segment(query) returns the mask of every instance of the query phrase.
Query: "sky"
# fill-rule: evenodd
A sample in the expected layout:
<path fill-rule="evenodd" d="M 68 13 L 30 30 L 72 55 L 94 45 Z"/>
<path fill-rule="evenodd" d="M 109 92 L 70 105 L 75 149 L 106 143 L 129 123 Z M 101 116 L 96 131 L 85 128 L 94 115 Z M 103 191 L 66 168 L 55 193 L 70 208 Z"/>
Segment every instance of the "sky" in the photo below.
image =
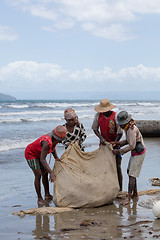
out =
<path fill-rule="evenodd" d="M 153 99 L 160 99 L 160 4 L 160 0 L 0 0 L 0 93 L 9 94 L 19 99 L 70 99 L 74 98 L 81 99 L 103 98 L 140 99 L 148 100 Z"/>

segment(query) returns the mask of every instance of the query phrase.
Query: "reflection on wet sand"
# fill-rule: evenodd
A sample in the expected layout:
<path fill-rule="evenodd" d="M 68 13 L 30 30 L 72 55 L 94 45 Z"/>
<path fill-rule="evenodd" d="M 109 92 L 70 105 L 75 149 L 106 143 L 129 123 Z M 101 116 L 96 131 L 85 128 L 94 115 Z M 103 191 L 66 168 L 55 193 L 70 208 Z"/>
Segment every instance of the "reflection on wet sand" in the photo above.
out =
<path fill-rule="evenodd" d="M 73 240 L 83 239 L 87 240 L 94 239 L 106 240 L 111 239 L 128 239 L 132 238 L 141 239 L 147 238 L 150 239 L 150 234 L 155 234 L 155 236 L 160 236 L 160 221 L 156 220 L 154 221 L 149 219 L 149 217 L 140 217 L 139 213 L 146 210 L 138 206 L 138 201 L 131 201 L 130 205 L 124 206 L 120 205 L 118 200 L 113 203 L 115 204 L 108 205 L 101 207 L 95 208 L 75 209 L 72 211 L 66 212 L 62 212 L 52 215 L 36 215 L 36 224 L 35 229 L 31 232 L 35 239 L 57 239 L 55 240 L 64 239 L 69 239 Z"/>
<path fill-rule="evenodd" d="M 36 214 L 36 226 L 35 230 L 32 231 L 32 235 L 35 236 L 35 239 L 44 238 L 48 239 L 51 237 L 49 236 L 53 234 L 53 231 L 50 230 L 50 217 L 47 215 L 42 215 L 38 214 L 37 216 Z"/>
<path fill-rule="evenodd" d="M 107 239 L 111 238 L 114 239 L 122 237 L 122 232 L 121 228 L 116 227 L 121 224 L 121 217 L 118 211 L 119 211 L 115 204 L 109 205 L 97 208 L 75 209 L 74 211 L 66 212 L 59 213 L 54 215 L 54 220 L 55 221 L 49 222 L 52 220 L 53 216 L 45 215 L 44 216 L 38 215 L 36 217 L 36 229 L 32 231 L 33 235 L 37 239 L 41 238 L 42 239 L 63 239 L 67 238 L 72 239 L 81 239 L 79 238 L 88 239 Z"/>

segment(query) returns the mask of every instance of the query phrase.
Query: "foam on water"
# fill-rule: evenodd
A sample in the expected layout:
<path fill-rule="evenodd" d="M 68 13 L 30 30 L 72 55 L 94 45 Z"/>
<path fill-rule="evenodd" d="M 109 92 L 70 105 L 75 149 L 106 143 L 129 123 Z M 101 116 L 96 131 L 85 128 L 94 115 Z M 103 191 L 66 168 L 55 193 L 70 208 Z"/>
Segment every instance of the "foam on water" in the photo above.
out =
<path fill-rule="evenodd" d="M 15 101 L 9 103 L 7 102 L 0 102 L 0 138 L 1 142 L 0 147 L 0 151 L 7 151 L 15 149 L 23 148 L 29 143 L 31 139 L 38 135 L 42 133 L 48 132 L 53 129 L 57 125 L 65 123 L 64 116 L 64 112 L 65 108 L 69 107 L 73 107 L 77 114 L 79 119 L 83 124 L 86 130 L 87 138 L 84 144 L 89 144 L 94 145 L 95 141 L 97 145 L 98 140 L 91 128 L 94 117 L 96 113 L 94 107 L 99 103 L 97 100 L 93 101 L 68 101 L 64 100 L 58 101 L 32 101 Z M 117 106 L 114 109 L 117 113 L 123 110 L 127 111 L 131 114 L 134 119 L 139 120 L 160 120 L 160 102 L 156 101 L 117 101 L 110 101 Z M 4 137 L 7 137 L 4 142 L 3 139 Z M 13 138 L 14 136 L 14 140 L 10 140 Z"/>
<path fill-rule="evenodd" d="M 98 104 L 98 102 L 94 103 L 86 102 L 88 103 L 83 103 L 79 102 L 81 103 L 75 102 L 70 102 L 72 103 L 65 102 L 61 102 L 63 103 L 38 103 L 33 106 L 37 107 L 35 106 L 39 107 L 43 107 L 54 108 L 58 107 L 60 108 L 75 107 L 86 107 L 95 106 L 93 105 Z"/>
<path fill-rule="evenodd" d="M 32 138 L 28 139 L 8 139 L 4 138 L 6 139 L 1 140 L 0 147 L 0 152 L 1 152 L 17 149 L 24 148 L 30 143 L 36 139 L 30 139 Z"/>
<path fill-rule="evenodd" d="M 60 118 L 56 117 L 46 117 L 48 118 L 42 117 L 39 117 L 35 118 L 19 118 L 0 120 L 0 123 L 15 123 L 30 122 L 36 122 L 51 121 L 59 121 L 62 119 L 59 117 Z"/>
<path fill-rule="evenodd" d="M 28 108 L 29 106 L 24 104 L 16 105 L 13 104 L 9 105 L 5 105 L 8 106 L 10 108 Z"/>

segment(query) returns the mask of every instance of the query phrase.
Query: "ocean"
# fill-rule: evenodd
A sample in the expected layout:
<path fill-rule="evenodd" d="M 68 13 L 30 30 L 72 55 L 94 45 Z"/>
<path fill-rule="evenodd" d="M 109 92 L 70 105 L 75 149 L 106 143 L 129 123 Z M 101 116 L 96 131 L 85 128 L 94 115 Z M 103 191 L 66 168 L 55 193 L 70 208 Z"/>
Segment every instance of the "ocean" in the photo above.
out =
<path fill-rule="evenodd" d="M 66 107 L 72 107 L 76 112 L 80 121 L 84 126 L 87 134 L 87 138 L 84 143 L 86 153 L 87 152 L 92 151 L 98 148 L 99 144 L 98 138 L 96 137 L 91 128 L 95 113 L 94 108 L 99 102 L 99 100 L 56 100 L 14 100 L 16 101 L 3 102 L 5 101 L 0 102 L 0 209 L 1 213 L 0 220 L 0 231 L 4 232 L 3 239 L 18 239 L 17 237 L 9 235 L 6 224 L 8 220 L 13 226 L 11 233 L 13 234 L 15 229 L 13 216 L 10 214 L 16 209 L 12 209 L 18 205 L 24 209 L 36 207 L 36 196 L 33 184 L 33 174 L 28 166 L 24 157 L 24 150 L 26 146 L 40 136 L 53 130 L 58 125 L 66 123 L 65 122 L 63 114 Z M 128 111 L 135 120 L 160 120 L 160 101 L 126 101 L 111 100 L 111 102 L 117 106 L 114 109 L 117 113 L 123 110 Z M 147 139 L 146 137 L 145 142 L 147 150 L 147 154 L 138 183 L 138 190 L 142 190 L 152 188 L 149 182 L 149 178 L 154 177 L 159 177 L 160 162 L 159 159 L 159 139 Z M 127 191 L 128 178 L 126 172 L 129 155 L 128 153 L 124 155 L 122 165 L 124 178 L 123 183 L 123 189 Z M 64 151 L 64 146 L 60 144 L 56 147 L 59 158 Z M 53 183 L 50 183 L 51 193 L 53 193 Z M 24 236 L 19 239 L 31 239 Z M 54 165 L 54 159 L 52 159 L 51 165 Z"/>
<path fill-rule="evenodd" d="M 53 129 L 60 124 L 64 124 L 64 118 L 63 114 L 66 107 L 72 107 L 76 112 L 78 116 L 80 122 L 82 122 L 86 130 L 87 134 L 87 138 L 85 144 L 86 148 L 91 147 L 97 146 L 97 139 L 94 134 L 91 128 L 92 122 L 95 114 L 94 107 L 100 101 L 91 101 L 87 100 L 79 101 L 67 101 L 63 100 L 59 101 L 49 100 L 36 101 L 32 100 L 29 101 L 25 100 L 19 100 L 11 102 L 0 102 L 0 134 L 1 132 L 0 141 L 0 154 L 6 153 L 10 153 L 14 150 L 23 149 L 31 142 L 38 137 L 45 133 L 49 132 Z M 141 120 L 160 120 L 160 102 L 150 101 L 120 101 L 112 101 L 112 103 L 116 105 L 115 111 L 118 112 L 124 110 L 128 111 L 132 115 L 134 119 Z"/>

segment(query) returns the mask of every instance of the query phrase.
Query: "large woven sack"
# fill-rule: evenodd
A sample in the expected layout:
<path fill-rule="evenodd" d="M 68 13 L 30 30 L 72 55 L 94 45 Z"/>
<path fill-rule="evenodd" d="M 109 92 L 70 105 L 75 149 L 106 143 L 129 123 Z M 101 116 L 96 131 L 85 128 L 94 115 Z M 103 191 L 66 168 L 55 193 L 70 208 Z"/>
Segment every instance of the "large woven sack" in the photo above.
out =
<path fill-rule="evenodd" d="M 95 207 L 100 206 L 106 204 L 112 203 L 118 194 L 119 190 L 119 186 L 118 182 L 115 155 L 112 154 L 112 145 L 108 143 L 107 145 L 100 146 L 100 148 L 94 151 L 90 152 L 83 152 L 79 147 L 77 143 L 73 143 L 75 144 L 70 145 L 61 157 L 61 161 L 56 161 L 54 167 L 54 172 L 56 176 L 56 179 L 54 183 L 54 195 L 53 200 L 56 206 L 61 207 L 71 207 L 75 208 L 86 207 Z"/>

